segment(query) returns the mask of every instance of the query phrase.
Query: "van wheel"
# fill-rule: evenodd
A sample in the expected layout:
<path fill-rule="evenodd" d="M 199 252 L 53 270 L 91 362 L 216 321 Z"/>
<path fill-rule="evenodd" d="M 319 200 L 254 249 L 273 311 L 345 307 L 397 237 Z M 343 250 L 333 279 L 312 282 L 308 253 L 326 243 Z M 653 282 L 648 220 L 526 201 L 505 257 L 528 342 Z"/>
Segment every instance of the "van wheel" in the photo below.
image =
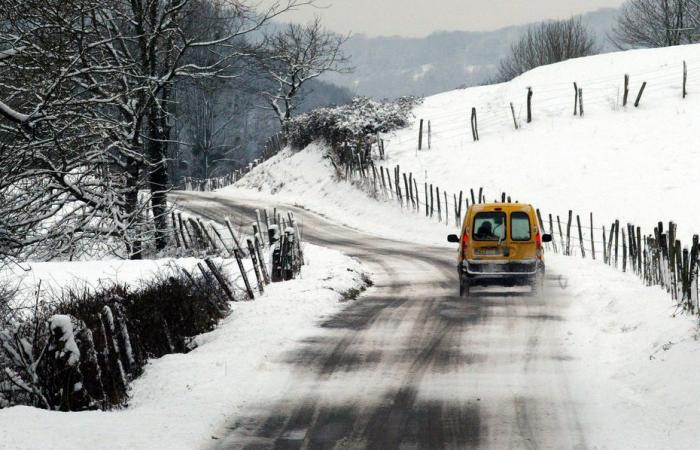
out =
<path fill-rule="evenodd" d="M 532 295 L 539 295 L 543 293 L 544 287 L 545 277 L 544 270 L 539 270 L 537 274 L 534 277 L 531 282 Z"/>
<path fill-rule="evenodd" d="M 469 296 L 470 290 L 470 284 L 469 280 L 467 276 L 463 274 L 460 274 L 460 290 L 459 288 L 460 297 Z"/>

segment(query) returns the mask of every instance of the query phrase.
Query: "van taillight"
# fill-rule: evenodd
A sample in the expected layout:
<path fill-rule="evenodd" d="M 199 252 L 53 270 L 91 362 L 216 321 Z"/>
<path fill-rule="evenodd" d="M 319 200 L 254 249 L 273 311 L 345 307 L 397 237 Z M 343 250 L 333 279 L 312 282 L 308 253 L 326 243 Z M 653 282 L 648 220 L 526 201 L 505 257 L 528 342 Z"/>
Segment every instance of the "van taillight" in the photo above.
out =
<path fill-rule="evenodd" d="M 538 231 L 535 237 L 536 245 L 536 247 L 538 250 L 542 248 L 542 237 L 540 232 Z"/>
<path fill-rule="evenodd" d="M 469 238 L 468 233 L 464 233 L 462 240 L 462 245 L 466 247 L 467 246 L 469 242 Z"/>

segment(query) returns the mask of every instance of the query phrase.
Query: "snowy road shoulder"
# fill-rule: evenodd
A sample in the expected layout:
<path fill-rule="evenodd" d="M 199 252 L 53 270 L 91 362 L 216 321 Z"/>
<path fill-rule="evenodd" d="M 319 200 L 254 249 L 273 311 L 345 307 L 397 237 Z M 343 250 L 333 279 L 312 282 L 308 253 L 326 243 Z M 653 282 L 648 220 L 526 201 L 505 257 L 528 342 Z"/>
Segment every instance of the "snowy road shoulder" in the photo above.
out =
<path fill-rule="evenodd" d="M 696 428 L 700 418 L 697 401 L 700 397 L 697 375 L 700 371 L 700 354 L 698 318 L 686 316 L 670 299 L 668 294 L 659 287 L 645 287 L 633 274 L 620 272 L 599 262 L 548 254 L 548 267 L 552 268 L 551 273 L 562 274 L 554 289 L 565 289 L 571 301 L 566 320 L 562 322 L 566 346 L 572 359 L 569 363 L 572 394 L 582 411 L 589 430 L 587 444 L 593 448 L 696 448 Z"/>
<path fill-rule="evenodd" d="M 341 309 L 345 293 L 363 287 L 366 283 L 360 263 L 338 252 L 309 245 L 304 249 L 307 262 L 300 279 L 268 286 L 266 293 L 255 301 L 233 304 L 231 315 L 214 331 L 196 338 L 200 346 L 191 353 L 169 355 L 149 363 L 143 376 L 133 382 L 129 408 L 125 410 L 106 412 L 59 413 L 24 407 L 17 407 L 0 410 L 0 447 L 4 449 L 148 449 L 157 448 L 182 449 L 201 448 L 214 438 L 218 428 L 233 416 L 245 413 L 248 404 L 260 405 L 275 399 L 288 388 L 290 374 L 279 365 L 279 354 L 308 335 L 318 320 Z"/>

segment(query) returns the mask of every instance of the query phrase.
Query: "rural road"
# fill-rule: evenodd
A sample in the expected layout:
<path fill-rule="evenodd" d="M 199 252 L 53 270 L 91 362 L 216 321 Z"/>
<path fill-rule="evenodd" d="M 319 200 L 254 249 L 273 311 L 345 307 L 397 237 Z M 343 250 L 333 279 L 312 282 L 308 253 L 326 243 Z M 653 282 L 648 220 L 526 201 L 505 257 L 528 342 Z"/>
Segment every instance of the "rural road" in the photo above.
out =
<path fill-rule="evenodd" d="M 384 239 L 344 227 L 297 208 L 289 208 L 303 221 L 304 241 L 338 250 L 361 260 L 372 274 L 374 286 L 336 315 L 320 322 L 310 338 L 282 351 L 281 360 L 295 380 L 286 396 L 272 405 L 251 405 L 251 411 L 263 411 L 229 424 L 211 448 L 221 449 L 517 449 L 557 449 L 586 448 L 584 432 L 569 390 L 570 356 L 565 343 L 566 310 L 571 302 L 557 285 L 550 270 L 547 286 L 539 298 L 524 292 L 490 290 L 473 294 L 469 299 L 458 298 L 454 251 L 446 247 L 432 247 Z M 176 193 L 180 206 L 209 218 L 252 216 L 251 206 L 216 194 Z"/>

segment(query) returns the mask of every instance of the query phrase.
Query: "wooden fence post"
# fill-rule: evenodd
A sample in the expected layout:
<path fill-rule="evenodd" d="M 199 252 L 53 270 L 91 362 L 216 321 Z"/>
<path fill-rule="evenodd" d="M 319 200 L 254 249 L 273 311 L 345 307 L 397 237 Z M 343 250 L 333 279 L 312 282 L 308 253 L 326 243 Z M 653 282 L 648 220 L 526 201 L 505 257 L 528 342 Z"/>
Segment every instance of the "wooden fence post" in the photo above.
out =
<path fill-rule="evenodd" d="M 247 294 L 250 300 L 254 300 L 255 296 L 248 279 L 243 263 L 241 253 L 238 249 L 234 249 L 234 256 L 237 262 L 238 267 L 241 275 L 244 281 L 245 286 Z"/>
<path fill-rule="evenodd" d="M 615 230 L 615 223 L 614 221 L 611 225 L 610 233 L 609 234 L 607 247 L 608 263 L 610 265 L 612 265 L 613 259 L 613 242 Z"/>
<path fill-rule="evenodd" d="M 399 165 L 398 164 L 395 168 L 394 178 L 396 185 L 396 191 L 399 201 L 403 208 L 403 198 L 404 196 L 401 190 L 401 178 L 400 174 L 401 174 Z"/>
<path fill-rule="evenodd" d="M 186 232 L 189 233 L 189 230 L 186 229 L 183 224 L 182 215 L 181 213 L 178 213 L 177 216 L 181 238 L 182 238 L 182 242 L 185 249 L 189 249 L 190 247 L 193 243 L 190 235 L 190 244 L 188 245 L 185 235 Z"/>
<path fill-rule="evenodd" d="M 483 187 L 480 187 L 479 190 L 479 204 L 485 203 L 485 199 L 483 195 Z"/>
<path fill-rule="evenodd" d="M 527 123 L 531 123 L 532 121 L 532 102 L 533 92 L 531 87 L 528 87 L 527 102 Z"/>
<path fill-rule="evenodd" d="M 172 211 L 170 217 L 171 215 L 171 219 L 173 228 L 173 234 L 175 238 L 176 247 L 178 248 L 182 247 L 180 240 L 177 223 L 174 211 Z"/>
<path fill-rule="evenodd" d="M 636 263 L 637 267 L 637 270 L 640 275 L 643 274 L 642 269 L 642 248 L 641 231 L 641 227 L 638 226 L 636 229 L 636 237 L 637 259 Z"/>
<path fill-rule="evenodd" d="M 474 142 L 480 141 L 479 140 L 478 127 L 477 116 L 477 112 L 475 107 L 473 107 L 471 113 L 471 125 L 473 138 Z"/>
<path fill-rule="evenodd" d="M 445 190 L 443 190 L 444 201 L 445 207 L 445 222 L 448 227 L 449 225 L 449 213 L 448 200 L 448 196 Z"/>
<path fill-rule="evenodd" d="M 595 244 L 594 237 L 594 229 L 593 214 L 591 211 L 590 216 L 590 237 L 592 249 L 591 247 L 592 260 L 596 260 Z"/>
<path fill-rule="evenodd" d="M 264 284 L 263 279 L 260 272 L 258 264 L 258 260 L 255 248 L 253 243 L 251 239 L 247 239 L 247 243 L 249 252 L 253 265 L 254 271 L 258 284 L 258 288 L 260 293 L 264 293 Z"/>
<path fill-rule="evenodd" d="M 410 201 L 411 203 L 411 195 L 409 192 L 409 188 L 408 179 L 406 175 L 406 173 L 402 173 L 404 183 L 406 198 L 406 205 L 408 210 L 409 204 Z"/>
<path fill-rule="evenodd" d="M 579 116 L 582 117 L 584 116 L 583 95 L 583 91 L 582 88 L 579 88 L 578 92 L 579 104 Z"/>
<path fill-rule="evenodd" d="M 515 130 L 518 130 L 519 128 L 519 124 L 518 124 L 515 112 L 513 103 L 511 101 L 510 103 L 510 107 L 513 119 Z"/>
<path fill-rule="evenodd" d="M 425 193 L 424 191 L 425 197 L 425 205 L 426 217 L 429 217 L 430 213 L 429 207 L 428 192 L 428 186 L 427 182 L 424 183 Z M 431 188 L 431 199 L 432 197 L 432 186 Z"/>
<path fill-rule="evenodd" d="M 423 131 L 424 121 L 422 118 L 420 121 L 419 135 L 418 144 L 418 150 L 422 150 L 423 136 Z"/>
<path fill-rule="evenodd" d="M 647 84 L 646 80 L 642 85 L 639 92 L 635 102 L 635 107 L 636 109 L 639 105 L 644 91 Z"/>
<path fill-rule="evenodd" d="M 629 93 L 629 82 L 630 78 L 628 74 L 624 74 L 624 82 L 623 103 L 623 107 L 626 107 L 627 105 Z"/>
<path fill-rule="evenodd" d="M 683 60 L 683 82 L 682 95 L 683 99 L 685 99 L 687 95 L 687 62 Z"/>
<path fill-rule="evenodd" d="M 221 273 L 209 257 L 204 260 L 209 270 L 213 274 L 215 278 L 230 301 L 236 301 L 234 294 L 230 287 Z M 201 266 L 199 270 L 202 270 Z"/>
<path fill-rule="evenodd" d="M 213 225 L 214 224 L 210 224 L 210 227 L 212 231 L 219 240 L 224 250 L 231 256 L 233 256 L 233 252 L 226 244 L 223 238 L 220 233 Z"/>
<path fill-rule="evenodd" d="M 615 266 L 617 269 L 618 265 L 618 254 L 619 244 L 618 246 L 619 240 L 619 220 L 616 220 L 614 225 L 615 231 L 615 238 L 614 236 L 615 242 Z"/>
<path fill-rule="evenodd" d="M 536 209 L 536 214 L 539 227 L 540 233 L 545 233 L 545 228 L 544 223 L 542 219 L 541 211 L 539 209 Z"/>
<path fill-rule="evenodd" d="M 556 241 L 554 238 L 555 234 L 554 235 L 553 221 L 552 214 L 548 214 L 549 220 L 550 235 L 552 236 L 552 242 L 551 242 L 553 250 L 556 254 L 558 252 L 557 248 Z"/>
<path fill-rule="evenodd" d="M 557 220 L 558 229 L 560 237 L 560 242 L 563 256 L 564 255 L 568 254 L 567 253 L 564 237 L 561 224 L 560 218 L 557 214 L 556 218 Z"/>
<path fill-rule="evenodd" d="M 413 181 L 413 182 L 415 193 L 416 205 L 417 213 L 419 213 L 420 215 L 421 209 L 420 204 L 419 193 L 416 179 L 414 176 Z"/>
<path fill-rule="evenodd" d="M 573 213 L 572 210 L 569 210 L 568 217 L 566 235 L 566 254 L 567 256 L 571 256 L 571 245 L 570 234 L 573 217 Z"/>
<path fill-rule="evenodd" d="M 459 201 L 455 200 L 456 224 L 458 228 L 461 224 L 461 216 L 463 197 L 463 191 L 460 190 Z"/>
<path fill-rule="evenodd" d="M 255 210 L 256 216 L 257 228 L 257 232 L 262 234 L 262 224 L 260 210 L 258 209 Z"/>
<path fill-rule="evenodd" d="M 440 194 L 439 187 L 436 186 L 435 190 L 436 190 L 437 203 L 438 211 L 438 218 L 441 223 L 442 221 L 442 216 L 441 199 Z"/>
<path fill-rule="evenodd" d="M 264 220 L 266 237 L 270 238 L 269 237 L 269 231 L 270 223 L 267 209 L 265 208 L 263 211 L 263 218 Z M 262 244 L 265 245 L 265 239 L 263 239 Z M 269 246 L 270 244 L 269 240 L 268 239 L 267 245 Z"/>
<path fill-rule="evenodd" d="M 433 186 L 434 185 L 430 184 L 430 217 L 432 218 L 434 215 L 434 195 Z"/>
<path fill-rule="evenodd" d="M 627 259 L 627 245 L 626 234 L 624 229 L 621 230 L 622 238 L 622 271 L 626 273 Z"/>
<path fill-rule="evenodd" d="M 578 113 L 578 100 L 579 96 L 578 92 L 579 90 L 576 82 L 573 83 L 574 87 L 574 101 L 575 99 L 574 106 L 574 115 L 575 117 Z"/>
<path fill-rule="evenodd" d="M 233 228 L 230 221 L 228 217 L 225 220 L 226 225 L 229 232 L 232 237 L 235 247 L 235 249 L 239 251 L 242 255 L 244 252 L 236 235 L 234 232 Z"/>
<path fill-rule="evenodd" d="M 428 120 L 428 149 L 430 150 L 432 146 L 431 127 L 431 122 L 432 121 Z"/>
<path fill-rule="evenodd" d="M 470 188 L 470 191 L 472 203 L 473 205 L 478 203 L 477 202 L 475 196 L 474 189 L 472 188 Z"/>
<path fill-rule="evenodd" d="M 394 195 L 390 173 L 387 167 L 386 171 L 387 177 L 387 185 L 389 189 L 389 195 L 390 199 L 393 199 Z"/>
<path fill-rule="evenodd" d="M 603 241 L 603 262 L 608 265 L 608 258 L 606 242 L 606 233 L 605 226 L 602 227 Z"/>

